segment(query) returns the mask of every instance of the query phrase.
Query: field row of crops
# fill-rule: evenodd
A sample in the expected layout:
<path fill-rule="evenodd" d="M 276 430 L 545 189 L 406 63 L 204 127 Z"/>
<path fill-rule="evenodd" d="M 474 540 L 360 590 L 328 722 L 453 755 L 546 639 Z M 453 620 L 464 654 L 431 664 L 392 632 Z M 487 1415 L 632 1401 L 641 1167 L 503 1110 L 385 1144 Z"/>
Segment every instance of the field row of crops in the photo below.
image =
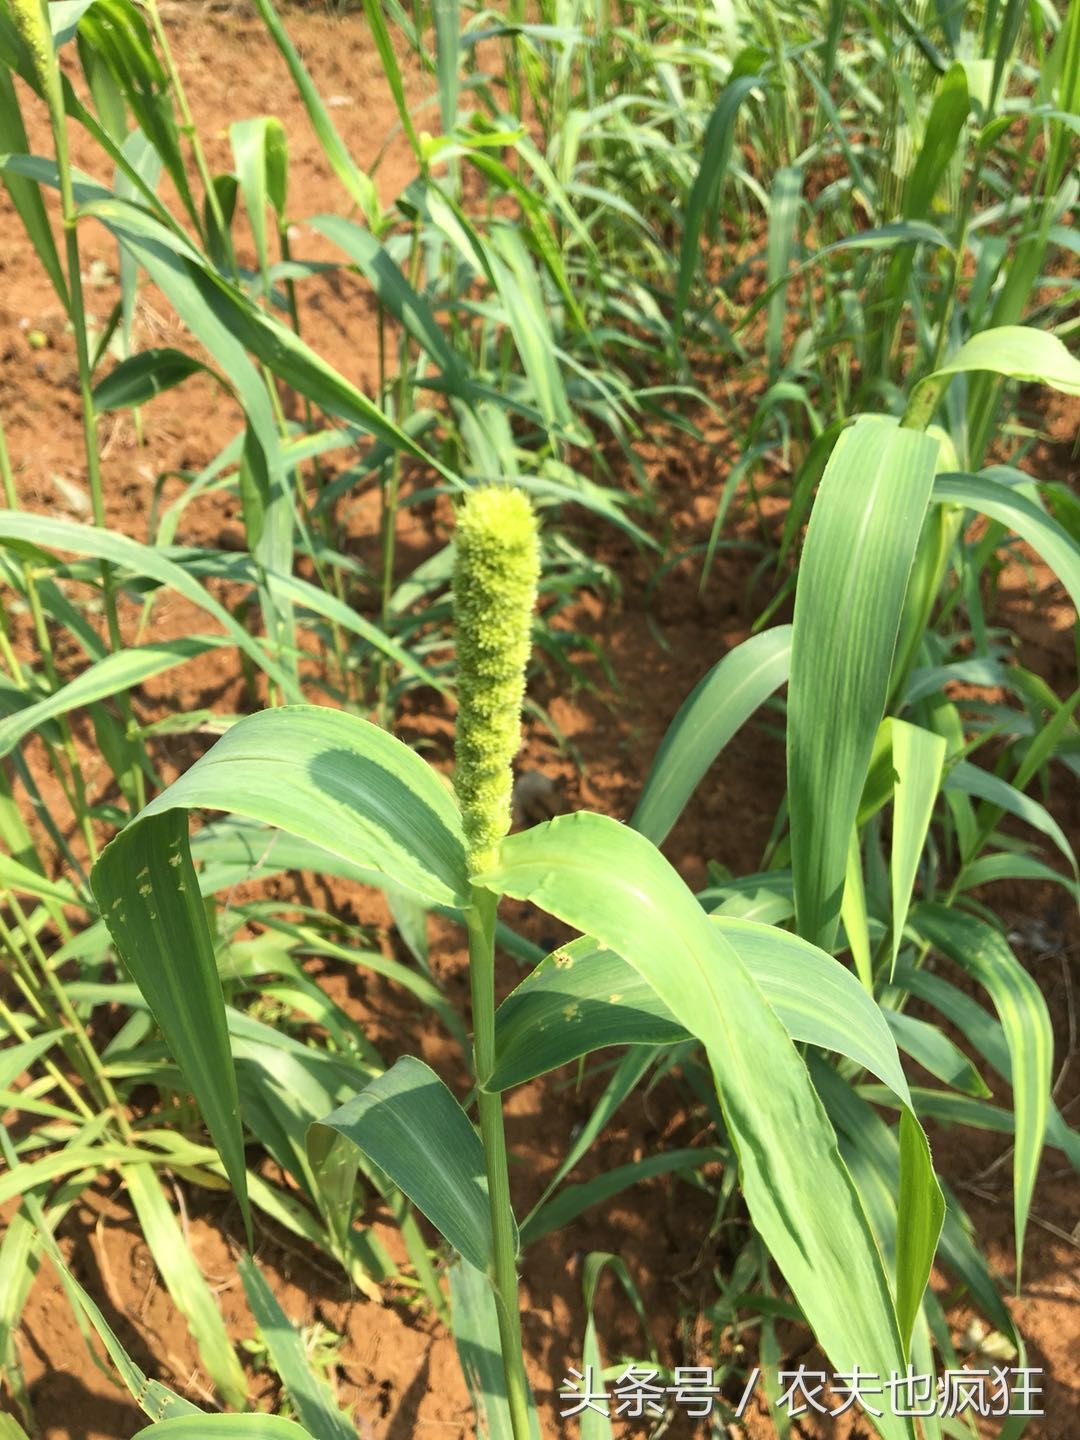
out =
<path fill-rule="evenodd" d="M 159 0 L 0 0 L 0 183 L 13 339 L 0 386 L 0 1109 L 0 1438 L 108 1434 L 342 1440 L 375 1426 L 333 1383 L 342 1351 L 287 1314 L 261 1256 L 278 1242 L 344 1290 L 452 1334 L 479 1436 L 534 1440 L 579 1423 L 584 1440 L 641 1430 L 767 1436 L 792 1432 L 792 1372 L 809 1352 L 833 1378 L 808 1435 L 1063 1437 L 1032 1394 L 1043 1361 L 1015 1317 L 1040 1168 L 1080 1170 L 1080 1134 L 1065 1082 L 1075 1037 L 1070 980 L 1059 1007 L 1016 936 L 1016 895 L 1074 925 L 1080 885 L 1067 800 L 1080 770 L 1074 627 L 1080 584 L 1080 506 L 1062 446 L 1045 474 L 1047 414 L 1075 417 L 1080 7 L 1003 0 L 853 6 L 840 0 L 542 0 L 534 7 L 364 0 L 317 16 L 348 95 L 318 82 L 306 9 L 262 1 L 204 14 L 202 59 L 185 47 L 188 21 Z M 67 1244 L 107 1194 L 133 1220 L 202 1378 L 184 1377 L 171 1354 L 140 1354 Z M 693 1226 L 677 1335 L 654 1335 L 630 1239 L 574 1256 L 581 1217 L 608 1214 L 655 1182 Z M 44 1275 L 126 1396 L 112 1430 L 37 1414 L 31 1310 Z M 521 1315 L 551 1259 L 573 1282 L 576 1332 L 559 1340 L 587 1391 L 644 1368 L 657 1385 L 650 1407 L 582 1404 L 571 1422 Z M 624 809 L 593 810 L 522 759 L 522 719 L 565 776 L 616 764 L 634 715 L 655 737 Z M 992 1137 L 1010 1218 L 1006 1276 L 949 1184 L 970 1137 Z M 1054 665 L 1030 662 L 1000 604 L 1004 576 L 1039 590 Z M 227 1276 L 213 1283 L 190 1245 L 189 1210 L 226 1197 Z M 571 1092 L 580 1115 L 546 1168 L 508 1113 L 535 1093 L 537 1132 Z M 724 813 L 731 854 L 670 843 L 714 798 L 737 794 L 747 813 Z M 677 581 L 704 648 L 672 655 L 661 599 Z M 934 1378 L 981 1368 L 1001 1401 L 962 1404 Z M 608 643 L 628 584 L 653 649 Z M 746 734 L 762 736 L 762 784 L 727 779 Z M 653 1106 L 678 1142 L 654 1144 L 628 1120 Z M 565 697 L 587 697 L 594 735 L 567 734 Z M 747 613 L 737 644 L 722 642 L 718 594 Z M 900 1404 L 899 1376 L 927 1381 L 930 1405 Z M 196 98 L 213 82 L 229 120 L 208 122 Z M 859 1374 L 895 1382 L 852 1404 Z M 708 1367 L 704 1410 L 681 1395 Z M 635 1326 L 608 1325 L 617 1289 Z M 226 1320 L 221 1291 L 232 1288 L 246 1318 Z M 601 1161 L 624 1126 L 626 1163 Z"/>

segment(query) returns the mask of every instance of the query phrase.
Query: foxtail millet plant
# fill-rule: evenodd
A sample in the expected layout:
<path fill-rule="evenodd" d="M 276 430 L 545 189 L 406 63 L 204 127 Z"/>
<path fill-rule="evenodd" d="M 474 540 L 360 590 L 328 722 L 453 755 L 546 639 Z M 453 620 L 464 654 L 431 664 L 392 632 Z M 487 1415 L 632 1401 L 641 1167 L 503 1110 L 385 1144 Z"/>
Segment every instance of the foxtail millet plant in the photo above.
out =
<path fill-rule="evenodd" d="M 485 487 L 471 492 L 458 512 L 453 592 L 457 650 L 459 707 L 455 740 L 455 787 L 461 810 L 471 875 L 479 874 L 496 862 L 497 846 L 509 830 L 513 760 L 519 748 L 522 705 L 540 566 L 537 522 L 530 501 L 522 491 L 506 487 Z M 497 897 L 492 891 L 475 886 L 467 915 L 478 1109 L 487 1177 L 493 1236 L 492 1280 L 496 1303 L 507 1396 L 515 1440 L 529 1440 L 529 1393 L 523 1363 L 517 1289 L 515 1222 L 510 1197 L 501 1095 L 483 1090 L 495 1066 L 494 937 Z"/>

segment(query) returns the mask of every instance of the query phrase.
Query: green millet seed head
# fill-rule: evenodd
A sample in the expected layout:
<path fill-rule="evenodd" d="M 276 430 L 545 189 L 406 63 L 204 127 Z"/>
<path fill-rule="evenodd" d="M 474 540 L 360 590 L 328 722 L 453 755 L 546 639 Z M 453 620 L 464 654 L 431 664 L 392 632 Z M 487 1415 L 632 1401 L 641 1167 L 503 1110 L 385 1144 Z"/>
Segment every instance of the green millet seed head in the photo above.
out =
<path fill-rule="evenodd" d="M 58 66 L 46 9 L 41 0 L 10 0 L 10 8 L 16 28 L 31 52 L 36 70 L 48 103 L 55 116 L 63 116 L 63 107 Z"/>
<path fill-rule="evenodd" d="M 459 707 L 455 743 L 455 788 L 462 813 L 471 872 L 478 872 L 493 863 L 495 848 L 510 828 L 512 763 L 520 744 L 521 711 L 539 574 L 539 547 L 536 517 L 525 493 L 509 487 L 485 487 L 471 491 L 457 513 L 453 594 L 457 639 Z"/>

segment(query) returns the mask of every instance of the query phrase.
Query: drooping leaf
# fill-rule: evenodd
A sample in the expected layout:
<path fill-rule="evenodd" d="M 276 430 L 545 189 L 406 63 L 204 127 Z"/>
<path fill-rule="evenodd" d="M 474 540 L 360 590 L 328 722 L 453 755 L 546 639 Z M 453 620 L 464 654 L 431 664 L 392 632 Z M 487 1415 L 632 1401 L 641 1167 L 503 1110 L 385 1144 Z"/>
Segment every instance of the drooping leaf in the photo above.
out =
<path fill-rule="evenodd" d="M 933 501 L 942 503 L 963 505 L 998 521 L 1023 538 L 1049 565 L 1068 592 L 1075 606 L 1080 609 L 1080 546 L 1055 519 L 1014 486 L 1003 484 L 988 473 L 974 475 L 951 473 L 938 476 L 934 482 Z"/>
<path fill-rule="evenodd" d="M 73 709 L 131 690 L 144 680 L 231 641 L 227 637 L 209 636 L 190 636 L 156 644 L 129 647 L 107 656 L 43 699 L 14 712 L 0 720 L 0 756 L 7 755 L 16 744 L 50 718 L 68 713 Z"/>
<path fill-rule="evenodd" d="M 491 1218 L 483 1151 L 478 1135 L 449 1089 L 425 1063 L 407 1055 L 340 1107 L 324 1117 L 314 1131 L 330 1128 L 345 1137 L 394 1182 L 470 1264 L 485 1272 L 492 1257 Z"/>
<path fill-rule="evenodd" d="M 159 809 L 153 816 L 146 812 L 106 847 L 90 875 L 92 888 L 119 954 L 145 998 L 196 1099 L 235 1190 L 246 1224 L 250 1227 L 239 1098 L 230 1054 L 223 999 L 213 948 L 187 840 L 187 818 L 182 810 Z"/>
<path fill-rule="evenodd" d="M 204 372 L 223 384 L 212 369 L 190 355 L 171 347 L 159 347 L 141 351 L 119 363 L 93 389 L 94 408 L 101 414 L 123 408 L 141 406 L 157 395 L 181 383 L 195 373 Z"/>
<path fill-rule="evenodd" d="M 584 937 L 550 954 L 501 1004 L 496 1014 L 496 1066 L 486 1089 L 507 1089 L 606 1045 L 674 1045 L 687 1039 L 690 1032 L 678 1022 L 648 980 L 616 952 Z M 793 1040 L 849 1056 L 892 1088 L 907 1103 L 907 1085 L 882 1011 L 846 967 L 796 935 L 750 921 L 715 915 L 710 921 L 733 947 Z M 724 956 L 719 950 L 705 961 L 723 984 Z"/>

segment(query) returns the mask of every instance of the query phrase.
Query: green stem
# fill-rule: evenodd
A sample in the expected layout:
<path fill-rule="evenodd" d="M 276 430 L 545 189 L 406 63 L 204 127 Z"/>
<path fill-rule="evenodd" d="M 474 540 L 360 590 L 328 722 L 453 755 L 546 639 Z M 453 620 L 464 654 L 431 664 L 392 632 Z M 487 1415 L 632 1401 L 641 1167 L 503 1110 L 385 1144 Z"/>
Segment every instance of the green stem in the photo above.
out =
<path fill-rule="evenodd" d="M 226 250 L 229 266 L 235 277 L 236 267 L 231 234 L 225 220 L 220 202 L 179 73 L 175 64 L 168 38 L 155 0 L 146 0 L 146 8 L 150 17 L 152 29 L 161 52 L 169 82 L 181 117 L 180 129 L 188 141 L 205 194 L 207 204 Z M 200 219 L 196 211 L 191 218 L 201 233 Z"/>
<path fill-rule="evenodd" d="M 81 261 L 77 233 L 78 209 L 75 200 L 65 112 L 53 99 L 50 108 L 58 175 L 70 301 L 70 316 L 75 338 L 84 445 L 94 525 L 106 529 L 103 484 L 98 443 L 97 413 L 92 391 L 92 369 L 89 351 L 87 323 L 81 276 Z M 111 652 L 118 653 L 122 648 L 115 588 L 111 566 L 103 560 L 101 570 L 107 626 Z M 133 761 L 130 770 L 136 811 L 145 805 L 144 775 L 137 761 Z M 129 697 L 125 691 L 117 697 L 129 737 L 136 726 Z"/>
<path fill-rule="evenodd" d="M 493 1254 L 489 1277 L 494 1288 L 507 1396 L 514 1440 L 530 1440 L 528 1390 L 522 1350 L 515 1245 L 515 1225 L 510 1194 L 501 1095 L 478 1089 L 478 1107 L 491 1213 Z M 494 936 L 497 896 L 474 887 L 471 907 L 467 913 L 474 1036 L 474 1066 L 479 1088 L 493 1071 L 495 1055 Z"/>
<path fill-rule="evenodd" d="M 391 463 L 390 474 L 382 489 L 381 538 L 382 566 L 380 606 L 380 624 L 384 634 L 390 632 L 390 609 L 393 592 L 396 536 L 396 519 L 398 506 L 402 463 L 401 451 L 395 450 Z M 400 363 L 397 406 L 394 420 L 400 426 L 404 425 L 411 407 L 411 387 L 409 369 L 409 343 L 407 331 L 402 330 L 400 342 Z M 379 723 L 388 728 L 391 717 L 387 710 L 387 695 L 389 686 L 390 666 L 386 656 L 380 656 L 378 662 L 377 710 Z M 408 272 L 409 283 L 414 290 L 419 286 L 421 257 L 419 224 L 413 226 Z M 383 319 L 383 311 L 380 305 L 380 354 Z"/>

